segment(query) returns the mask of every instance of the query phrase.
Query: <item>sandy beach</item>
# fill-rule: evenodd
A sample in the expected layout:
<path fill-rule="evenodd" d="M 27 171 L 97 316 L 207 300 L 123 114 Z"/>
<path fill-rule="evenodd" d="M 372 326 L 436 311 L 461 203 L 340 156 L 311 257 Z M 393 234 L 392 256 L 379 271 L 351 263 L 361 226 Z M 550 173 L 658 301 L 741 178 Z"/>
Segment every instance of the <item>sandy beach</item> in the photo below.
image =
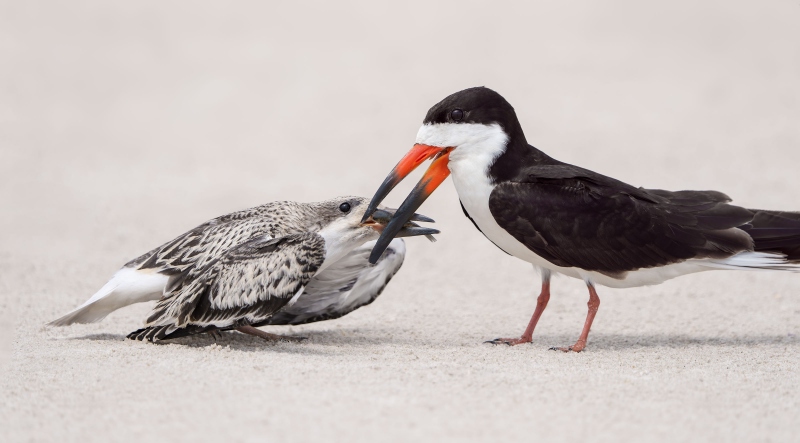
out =
<path fill-rule="evenodd" d="M 145 303 L 119 310 L 97 324 L 50 328 L 43 325 L 85 301 L 125 262 L 215 216 L 275 200 L 319 201 L 339 195 L 370 195 L 409 147 L 428 108 L 453 91 L 482 84 L 498 91 L 514 105 L 529 142 L 556 158 L 650 189 L 720 189 L 744 207 L 800 210 L 800 4 L 796 2 L 669 2 L 659 6 L 637 2 L 538 2 L 489 6 L 484 2 L 377 4 L 373 2 L 300 3 L 281 6 L 259 3 L 88 2 L 79 5 L 53 2 L 4 2 L 0 7 L 0 397 L 0 440 L 8 442 L 249 441 L 516 441 L 789 442 L 800 432 L 800 274 L 759 272 L 718 272 L 689 275 L 657 286 L 621 290 L 597 288 L 602 302 L 585 352 L 571 355 L 547 349 L 574 343 L 584 322 L 587 297 L 582 281 L 556 276 L 550 302 L 530 345 L 512 347 L 483 344 L 484 340 L 521 334 L 532 312 L 540 281 L 529 265 L 499 251 L 464 218 L 450 179 L 420 208 L 442 231 L 436 243 L 410 238 L 405 265 L 376 302 L 341 319 L 302 326 L 264 328 L 271 332 L 309 336 L 308 342 L 271 345 L 240 333 L 183 338 L 161 346 L 129 341 L 124 335 L 140 327 L 151 306 Z M 419 171 L 384 202 L 397 207 L 416 181 Z"/>

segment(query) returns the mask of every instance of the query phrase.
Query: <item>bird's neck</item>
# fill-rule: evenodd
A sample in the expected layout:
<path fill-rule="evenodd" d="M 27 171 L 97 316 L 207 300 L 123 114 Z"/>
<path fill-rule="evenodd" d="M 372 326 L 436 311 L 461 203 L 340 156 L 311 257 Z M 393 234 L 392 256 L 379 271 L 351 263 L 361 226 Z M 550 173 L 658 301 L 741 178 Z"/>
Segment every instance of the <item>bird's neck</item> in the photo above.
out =
<path fill-rule="evenodd" d="M 499 155 L 490 166 L 488 172 L 489 175 L 495 183 L 511 180 L 516 177 L 521 169 L 531 166 L 551 164 L 558 164 L 561 163 L 526 142 L 524 137 L 519 138 L 511 138 L 502 155 Z"/>
<path fill-rule="evenodd" d="M 363 229 L 352 229 L 352 222 L 347 219 L 341 219 L 329 224 L 317 233 L 325 240 L 325 259 L 317 272 L 320 272 L 345 257 L 356 248 L 369 241 L 378 239 L 378 233 L 371 228 Z"/>
<path fill-rule="evenodd" d="M 541 164 L 555 164 L 560 163 L 528 144 L 519 124 L 507 128 L 496 123 L 491 125 L 475 124 L 424 125 L 418 134 L 417 143 L 441 146 L 457 141 L 456 148 L 449 155 L 448 167 L 456 181 L 468 181 L 483 177 L 489 180 L 489 184 L 510 180 L 516 177 L 521 168 Z"/>

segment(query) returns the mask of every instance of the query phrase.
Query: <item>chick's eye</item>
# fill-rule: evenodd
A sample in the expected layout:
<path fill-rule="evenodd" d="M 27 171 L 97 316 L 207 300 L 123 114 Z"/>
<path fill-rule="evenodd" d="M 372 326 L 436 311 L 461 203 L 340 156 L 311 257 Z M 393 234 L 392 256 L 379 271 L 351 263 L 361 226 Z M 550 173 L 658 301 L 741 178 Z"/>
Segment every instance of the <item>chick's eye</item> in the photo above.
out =
<path fill-rule="evenodd" d="M 349 203 L 345 202 L 339 206 L 339 210 L 344 213 L 350 212 L 351 206 Z"/>
<path fill-rule="evenodd" d="M 464 117 L 464 111 L 460 109 L 455 109 L 451 111 L 450 116 L 452 120 L 457 121 L 461 121 Z"/>

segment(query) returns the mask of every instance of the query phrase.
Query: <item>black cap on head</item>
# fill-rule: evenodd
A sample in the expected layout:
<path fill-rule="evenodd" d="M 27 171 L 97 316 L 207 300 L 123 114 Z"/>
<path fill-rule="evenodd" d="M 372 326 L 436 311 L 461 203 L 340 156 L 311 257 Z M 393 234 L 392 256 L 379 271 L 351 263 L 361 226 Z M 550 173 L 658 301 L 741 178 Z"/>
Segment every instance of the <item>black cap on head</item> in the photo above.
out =
<path fill-rule="evenodd" d="M 430 108 L 423 122 L 425 124 L 454 123 L 499 124 L 509 136 L 524 137 L 514 109 L 500 94 L 486 87 L 473 87 L 452 94 Z"/>

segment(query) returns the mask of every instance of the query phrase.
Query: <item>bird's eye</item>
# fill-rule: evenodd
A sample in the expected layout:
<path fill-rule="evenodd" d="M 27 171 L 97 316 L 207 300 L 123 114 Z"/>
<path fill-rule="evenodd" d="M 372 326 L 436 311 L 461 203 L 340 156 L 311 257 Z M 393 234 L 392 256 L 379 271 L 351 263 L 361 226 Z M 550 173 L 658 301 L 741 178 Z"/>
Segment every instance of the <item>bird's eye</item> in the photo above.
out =
<path fill-rule="evenodd" d="M 464 117 L 464 111 L 460 109 L 455 109 L 451 111 L 450 116 L 453 121 L 461 121 Z"/>
<path fill-rule="evenodd" d="M 351 206 L 349 203 L 345 202 L 339 206 L 339 210 L 344 213 L 350 212 Z"/>

